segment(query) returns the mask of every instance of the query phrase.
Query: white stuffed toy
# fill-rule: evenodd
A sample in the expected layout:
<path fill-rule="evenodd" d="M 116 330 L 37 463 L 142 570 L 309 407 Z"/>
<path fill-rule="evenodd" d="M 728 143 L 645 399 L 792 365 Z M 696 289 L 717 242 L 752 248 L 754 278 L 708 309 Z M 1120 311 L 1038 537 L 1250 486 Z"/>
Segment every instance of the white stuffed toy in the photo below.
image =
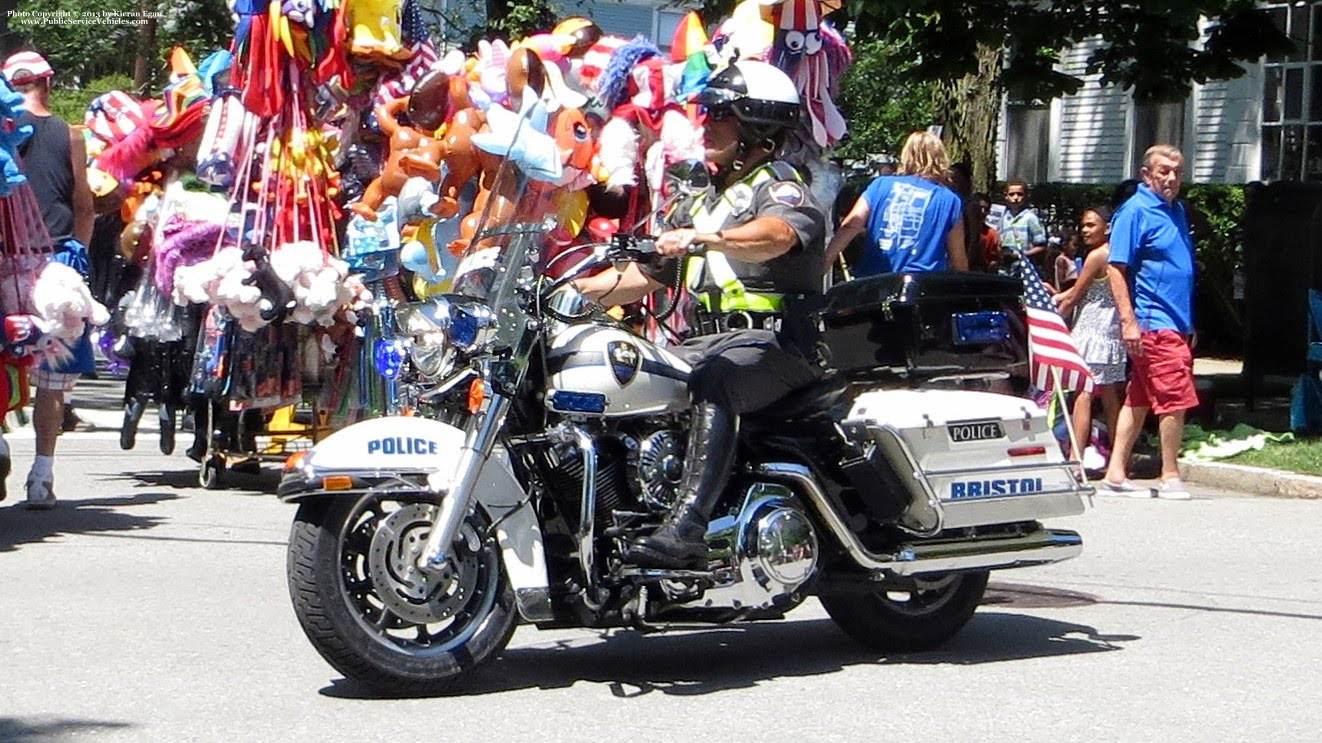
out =
<path fill-rule="evenodd" d="M 244 261 L 242 249 L 235 247 L 227 247 L 218 251 L 212 258 L 194 265 L 176 269 L 173 300 L 176 304 L 211 303 L 224 306 L 245 331 L 253 332 L 269 323 L 260 315 L 264 309 L 270 309 L 268 301 L 263 299 L 261 289 L 244 281 L 253 274 L 253 263 Z"/>
<path fill-rule="evenodd" d="M 316 243 L 306 241 L 284 244 L 272 252 L 270 260 L 272 268 L 280 279 L 293 289 L 296 305 L 290 317 L 297 323 L 330 326 L 337 310 L 353 298 L 354 292 L 345 285 L 349 265 L 341 260 L 327 257 Z"/>
<path fill-rule="evenodd" d="M 32 300 L 35 313 L 46 322 L 47 332 L 63 340 L 76 340 L 81 337 L 87 324 L 98 326 L 106 324 L 110 318 L 107 308 L 93 298 L 81 275 L 74 269 L 61 263 L 49 262 L 41 271 L 32 289 Z"/>

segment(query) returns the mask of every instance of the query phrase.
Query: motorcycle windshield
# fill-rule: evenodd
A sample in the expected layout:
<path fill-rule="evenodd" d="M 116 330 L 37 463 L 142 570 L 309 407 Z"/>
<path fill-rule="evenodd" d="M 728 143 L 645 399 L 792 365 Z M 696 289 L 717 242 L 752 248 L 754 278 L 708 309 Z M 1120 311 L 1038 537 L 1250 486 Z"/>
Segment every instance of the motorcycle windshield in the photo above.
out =
<path fill-rule="evenodd" d="M 461 227 L 461 239 L 468 238 L 467 244 L 460 253 L 451 292 L 499 308 L 508 302 L 520 277 L 540 264 L 547 234 L 553 225 L 555 186 L 546 181 L 536 161 L 547 155 L 559 157 L 552 143 L 549 153 L 532 153 L 528 149 L 536 144 L 539 133 L 525 111 L 505 140 L 484 143 L 500 152 L 487 155 L 492 167 L 485 168 L 481 190 L 472 212 Z"/>

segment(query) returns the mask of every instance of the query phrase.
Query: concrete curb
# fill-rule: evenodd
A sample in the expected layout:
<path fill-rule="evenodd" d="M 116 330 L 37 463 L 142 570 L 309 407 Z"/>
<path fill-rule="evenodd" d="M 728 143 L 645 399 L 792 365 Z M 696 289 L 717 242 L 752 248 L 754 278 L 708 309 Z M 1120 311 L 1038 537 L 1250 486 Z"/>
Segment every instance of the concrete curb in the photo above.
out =
<path fill-rule="evenodd" d="M 1216 462 L 1181 460 L 1179 464 L 1182 478 L 1190 483 L 1268 496 L 1307 499 L 1322 499 L 1322 477 L 1312 476 L 1264 468 Z"/>

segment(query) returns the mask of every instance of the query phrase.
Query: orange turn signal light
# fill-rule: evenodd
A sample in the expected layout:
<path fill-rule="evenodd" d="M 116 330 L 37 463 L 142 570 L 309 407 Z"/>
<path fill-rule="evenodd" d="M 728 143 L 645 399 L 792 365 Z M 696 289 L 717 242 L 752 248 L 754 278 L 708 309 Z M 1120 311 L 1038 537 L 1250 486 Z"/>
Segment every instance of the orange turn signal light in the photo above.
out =
<path fill-rule="evenodd" d="M 486 391 L 484 379 L 478 378 L 473 380 L 468 391 L 467 408 L 470 413 L 475 415 L 479 412 L 486 397 Z"/>
<path fill-rule="evenodd" d="M 351 476 L 328 476 L 323 478 L 322 485 L 324 490 L 337 491 L 350 490 L 353 486 L 353 482 Z"/>

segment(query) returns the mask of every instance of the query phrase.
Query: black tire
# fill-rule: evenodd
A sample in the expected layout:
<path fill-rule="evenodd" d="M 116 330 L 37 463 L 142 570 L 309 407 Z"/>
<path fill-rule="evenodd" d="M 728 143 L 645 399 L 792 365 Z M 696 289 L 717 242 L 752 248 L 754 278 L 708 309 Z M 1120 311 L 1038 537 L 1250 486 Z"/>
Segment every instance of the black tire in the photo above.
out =
<path fill-rule="evenodd" d="M 446 691 L 468 673 L 501 653 L 515 629 L 517 613 L 494 534 L 488 534 L 489 521 L 480 513 L 470 517 L 459 540 L 478 549 L 458 548 L 454 580 L 437 582 L 437 589 L 405 578 L 385 587 L 376 584 L 402 574 L 391 559 L 426 540 L 423 509 L 435 508 L 422 502 L 366 496 L 323 498 L 302 504 L 297 512 L 290 535 L 287 566 L 289 586 L 295 612 L 308 639 L 328 663 L 345 676 L 380 693 L 403 695 L 433 694 Z M 391 537 L 390 514 L 413 509 L 408 531 L 392 542 L 380 542 Z M 412 601 L 408 591 L 430 590 L 428 597 Z M 442 606 L 453 614 L 438 619 L 434 615 Z M 373 568 L 372 560 L 388 562 L 387 568 Z M 383 600 L 383 591 L 395 592 Z"/>
<path fill-rule="evenodd" d="M 939 646 L 959 632 L 972 617 L 986 590 L 989 574 L 985 571 L 919 578 L 918 590 L 904 593 L 909 598 L 902 600 L 892 592 L 833 594 L 820 596 L 821 603 L 834 622 L 850 637 L 868 647 L 882 652 L 907 652 L 929 650 Z"/>

